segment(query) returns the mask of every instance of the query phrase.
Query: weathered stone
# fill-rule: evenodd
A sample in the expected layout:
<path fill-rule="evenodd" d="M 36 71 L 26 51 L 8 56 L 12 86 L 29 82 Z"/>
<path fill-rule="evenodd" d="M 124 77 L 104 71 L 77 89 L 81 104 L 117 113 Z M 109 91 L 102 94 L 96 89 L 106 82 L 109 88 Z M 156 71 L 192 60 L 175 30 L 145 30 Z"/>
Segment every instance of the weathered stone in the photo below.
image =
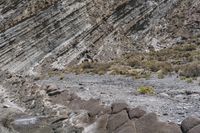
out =
<path fill-rule="evenodd" d="M 87 127 L 86 126 L 83 132 L 84 133 L 107 133 L 107 129 L 106 128 L 108 120 L 108 115 L 106 114 L 107 115 L 103 115 L 98 118 L 95 122 Z"/>
<path fill-rule="evenodd" d="M 77 99 L 72 101 L 71 100 L 69 107 L 73 109 L 78 110 L 83 109 L 81 110 L 86 110 L 88 111 L 90 116 L 93 117 L 97 115 L 102 114 L 106 112 L 110 112 L 110 108 L 106 107 L 105 108 L 102 104 L 101 106 L 99 100 L 91 99 L 87 101 L 79 99 Z"/>
<path fill-rule="evenodd" d="M 143 110 L 139 108 L 133 108 L 135 109 L 130 109 L 128 110 L 128 114 L 130 119 L 137 118 L 139 118 L 146 114 L 146 111 Z"/>
<path fill-rule="evenodd" d="M 113 132 L 116 133 L 136 133 L 135 123 L 133 121 L 129 121 L 120 127 L 115 131 Z"/>
<path fill-rule="evenodd" d="M 118 128 L 124 124 L 129 120 L 127 112 L 124 110 L 116 114 L 112 114 L 108 120 L 108 124 L 107 127 L 109 131 L 109 132 L 113 132 L 114 131 Z"/>
<path fill-rule="evenodd" d="M 10 130 L 1 125 L 0 126 L 0 133 L 17 133 L 15 132 Z"/>
<path fill-rule="evenodd" d="M 127 109 L 128 105 L 125 103 L 114 103 L 111 105 L 112 113 L 116 113 L 120 112 L 125 109 Z"/>
<path fill-rule="evenodd" d="M 139 119 L 135 121 L 135 125 L 137 133 L 182 133 L 180 127 L 175 124 L 170 124 L 162 122 L 159 122 L 157 118 L 157 115 L 153 113 L 150 113 L 145 115 Z"/>
<path fill-rule="evenodd" d="M 46 123 L 46 120 L 36 116 L 19 115 L 16 115 L 11 117 L 7 120 L 11 122 L 9 124 L 11 128 L 21 133 L 28 133 L 26 132 L 31 133 L 53 133 L 53 131 L 50 126 Z"/>
<path fill-rule="evenodd" d="M 156 1 L 147 1 L 117 0 L 112 1 L 98 0 L 80 0 L 76 1 L 64 0 L 18 0 L 12 1 L 2 0 L 0 3 L 1 18 L 0 19 L 0 41 L 1 45 L 0 54 L 0 68 L 4 70 L 8 69 L 10 71 L 15 72 L 28 69 L 36 64 L 43 59 L 42 67 L 50 68 L 63 69 L 66 65 L 75 64 L 82 60 L 82 58 L 88 57 L 92 60 L 111 60 L 116 57 L 120 57 L 124 53 L 137 49 L 147 49 L 151 47 L 158 49 L 175 44 L 181 41 L 183 37 L 187 38 L 196 35 L 198 32 L 199 25 L 197 24 L 200 20 L 198 11 L 199 3 L 194 1 L 190 2 L 189 0 L 184 1 L 178 0 L 172 0 L 164 1 L 160 0 Z M 55 60 L 49 60 L 49 54 L 51 51 Z M 177 18 L 181 18 L 183 20 L 178 23 Z M 177 12 L 173 11 L 177 8 Z M 162 7 L 162 12 L 159 11 Z M 147 10 L 145 12 L 141 9 Z M 178 17 L 173 17 L 177 15 Z M 176 13 L 181 12 L 180 14 Z"/>
<path fill-rule="evenodd" d="M 200 133 L 200 125 L 198 125 L 194 127 L 187 132 L 189 133 Z"/>
<path fill-rule="evenodd" d="M 65 127 L 63 128 L 57 129 L 55 133 L 82 133 L 83 129 L 81 128 L 69 127 Z"/>
<path fill-rule="evenodd" d="M 182 128 L 183 133 L 186 133 L 191 129 L 196 126 L 200 124 L 200 119 L 199 119 L 195 117 L 189 116 L 191 117 L 189 117 L 182 121 L 181 126 L 181 130 Z"/>
<path fill-rule="evenodd" d="M 45 127 L 43 127 L 38 129 L 34 129 L 33 128 L 32 133 L 53 133 L 55 132 L 51 129 L 50 125 L 49 127 L 47 126 Z M 25 132 L 27 133 L 27 131 Z M 31 133 L 30 131 L 29 133 Z"/>
<path fill-rule="evenodd" d="M 44 88 L 47 93 L 51 93 L 51 92 L 59 90 L 59 87 L 57 85 L 53 84 L 48 84 L 50 85 L 44 86 Z"/>
<path fill-rule="evenodd" d="M 41 128 L 35 127 L 26 127 L 19 129 L 16 130 L 15 128 L 15 130 L 20 133 L 54 133 L 52 129 L 51 128 L 51 127 L 46 126 L 44 127 L 39 127 Z"/>
<path fill-rule="evenodd" d="M 152 133 L 182 133 L 182 132 L 179 126 L 175 124 L 172 124 L 171 122 L 171 124 L 160 122 L 154 127 L 155 129 L 153 130 L 156 130 Z"/>
<path fill-rule="evenodd" d="M 0 0 L 0 69 L 12 72 L 26 72 L 27 74 L 44 73 L 46 77 L 56 73 L 46 73 L 50 70 L 56 70 L 65 69 L 68 65 L 76 64 L 85 59 L 91 62 L 95 60 L 105 62 L 121 56 L 131 51 L 143 50 L 148 51 L 149 49 L 158 50 L 165 47 L 168 47 L 181 42 L 188 43 L 186 40 L 190 40 L 190 38 L 197 38 L 199 33 L 199 28 L 200 19 L 199 8 L 200 4 L 198 0 L 112 0 L 108 1 L 104 0 Z M 18 80 L 18 78 L 5 74 L 6 80 L 1 80 L 0 82 L 12 81 L 10 89 L 17 88 L 15 91 L 9 91 L 19 96 L 13 96 L 14 101 L 20 102 L 29 109 L 35 108 L 35 110 L 27 110 L 34 114 L 52 114 L 48 112 L 60 115 L 59 111 L 55 111 L 60 106 L 67 106 L 71 109 L 84 110 L 88 111 L 86 118 L 95 118 L 107 112 L 111 112 L 110 108 L 105 108 L 97 101 L 93 100 L 85 101 L 73 96 L 65 96 L 68 93 L 63 93 L 56 87 L 48 88 L 47 93 L 52 99 L 44 98 L 41 91 L 35 88 L 31 91 L 28 87 L 22 87 L 25 81 Z M 135 122 L 139 131 L 151 133 L 164 132 L 176 133 L 180 131 L 176 125 L 158 122 L 156 117 L 152 114 L 146 115 L 141 111 L 135 111 L 126 112 L 127 108 L 126 104 L 117 104 L 112 106 L 112 114 L 107 125 L 110 131 L 131 132 L 132 126 L 122 128 L 130 118 L 140 118 Z M 29 123 L 28 126 L 34 126 L 33 130 L 25 129 L 27 125 L 19 126 L 15 120 L 13 124 L 21 132 L 52 132 L 49 126 L 40 127 L 39 124 L 29 124 L 36 119 L 28 120 L 22 120 L 22 122 Z M 5 103 L 4 107 L 9 108 L 17 107 Z M 183 124 L 187 131 L 195 125 L 191 121 L 192 126 L 187 127 Z M 183 100 L 184 97 L 180 96 L 175 98 Z M 48 105 L 52 105 L 53 107 L 48 108 Z M 195 39 L 195 44 L 199 39 Z M 66 98 L 60 98 L 61 95 L 62 96 Z M 180 114 L 185 113 L 181 111 Z"/>
<path fill-rule="evenodd" d="M 150 128 L 154 128 L 157 123 L 158 122 L 157 115 L 154 113 L 149 113 L 151 114 L 147 114 L 142 117 L 139 119 L 135 121 L 135 125 L 137 132 L 142 133 L 148 133 L 152 132 L 153 133 L 152 131 L 154 131 L 154 129 L 153 130 Z"/>

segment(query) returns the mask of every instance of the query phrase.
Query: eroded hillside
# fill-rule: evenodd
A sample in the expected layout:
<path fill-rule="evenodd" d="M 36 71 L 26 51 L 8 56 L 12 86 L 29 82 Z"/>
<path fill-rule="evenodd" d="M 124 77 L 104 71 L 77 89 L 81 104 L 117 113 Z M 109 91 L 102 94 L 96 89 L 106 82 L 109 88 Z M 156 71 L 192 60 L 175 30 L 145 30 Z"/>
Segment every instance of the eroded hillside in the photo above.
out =
<path fill-rule="evenodd" d="M 87 59 L 88 60 L 108 61 L 120 56 L 125 53 L 137 50 L 144 50 L 165 48 L 178 43 L 183 44 L 189 42 L 189 43 L 194 42 L 194 39 L 199 37 L 199 1 L 195 0 L 190 1 L 188 0 L 153 0 L 149 1 L 133 0 L 117 0 L 113 1 L 93 0 L 69 0 L 42 0 L 38 1 L 28 0 L 30 1 L 21 0 L 9 1 L 1 0 L 0 35 L 1 36 L 0 41 L 1 46 L 0 53 L 0 65 L 3 70 L 7 69 L 12 72 L 16 72 L 29 69 L 32 66 L 43 60 L 43 65 L 48 62 L 48 66 L 61 69 L 65 66 L 76 63 Z M 50 58 L 44 60 L 43 59 L 48 57 Z M 199 40 L 195 39 L 198 43 Z"/>
<path fill-rule="evenodd" d="M 0 122 L 0 133 L 122 133 L 200 133 L 200 114 L 199 110 L 200 90 L 200 0 L 194 0 L 80 0 L 0 0 Z"/>

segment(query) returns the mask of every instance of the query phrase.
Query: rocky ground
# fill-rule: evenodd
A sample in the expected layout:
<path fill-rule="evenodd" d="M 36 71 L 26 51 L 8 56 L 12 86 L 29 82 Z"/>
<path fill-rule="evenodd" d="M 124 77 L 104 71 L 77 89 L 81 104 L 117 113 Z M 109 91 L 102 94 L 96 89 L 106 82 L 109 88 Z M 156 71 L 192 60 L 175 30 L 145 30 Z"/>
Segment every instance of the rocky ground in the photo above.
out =
<path fill-rule="evenodd" d="M 114 0 L 110 1 L 100 0 L 0 0 L 0 133 L 200 133 L 200 114 L 199 110 L 200 92 L 199 80 L 200 66 L 200 38 L 200 21 L 199 0 Z"/>
<path fill-rule="evenodd" d="M 200 87 L 198 82 L 194 83 L 188 83 L 185 81 L 181 80 L 175 76 L 168 76 L 164 79 L 160 79 L 153 77 L 147 80 L 145 79 L 138 79 L 134 80 L 131 78 L 120 76 L 115 76 L 105 75 L 101 76 L 95 75 L 78 75 L 70 74 L 64 76 L 62 80 L 58 77 L 53 77 L 37 82 L 40 84 L 53 84 L 57 86 L 62 90 L 67 90 L 71 92 L 76 94 L 83 99 L 87 100 L 91 99 L 99 99 L 108 106 L 114 102 L 123 102 L 127 103 L 131 107 L 135 107 L 140 106 L 149 112 L 154 112 L 160 115 L 160 118 L 165 121 L 170 121 L 174 122 L 179 123 L 188 116 L 192 115 L 199 116 Z M 155 89 L 155 94 L 149 95 L 143 95 L 139 94 L 137 89 L 141 86 L 153 86 Z"/>
<path fill-rule="evenodd" d="M 14 75 L 5 72 L 1 72 L 1 96 L 1 110 L 2 114 L 1 121 L 1 127 L 2 133 L 14 133 L 18 131 L 20 133 L 26 133 L 27 129 L 31 133 L 39 132 L 40 133 L 70 133 L 74 132 L 93 133 L 109 133 L 113 132 L 118 133 L 179 133 L 183 132 L 186 133 L 190 128 L 192 131 L 187 133 L 198 133 L 199 113 L 199 102 L 200 98 L 199 85 L 197 82 L 191 83 L 181 80 L 175 76 L 167 76 L 161 80 L 153 76 L 149 79 L 138 79 L 134 80 L 129 77 L 120 76 L 102 75 L 103 76 L 83 74 L 81 75 L 67 74 L 62 77 L 58 76 L 42 78 L 26 76 Z M 137 88 L 142 85 L 155 87 L 155 93 L 150 95 L 143 95 L 137 92 Z"/>

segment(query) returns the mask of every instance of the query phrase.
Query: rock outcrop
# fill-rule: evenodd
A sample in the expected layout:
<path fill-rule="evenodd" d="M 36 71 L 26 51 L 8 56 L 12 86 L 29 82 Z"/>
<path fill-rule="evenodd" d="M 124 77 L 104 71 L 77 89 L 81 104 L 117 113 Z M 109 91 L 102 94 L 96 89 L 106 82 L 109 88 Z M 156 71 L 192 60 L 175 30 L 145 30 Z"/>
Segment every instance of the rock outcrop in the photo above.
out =
<path fill-rule="evenodd" d="M 199 125 L 200 123 L 200 119 L 193 117 L 189 117 L 187 118 L 182 122 L 181 126 L 183 133 L 186 133 L 193 128 Z"/>
<path fill-rule="evenodd" d="M 84 100 L 77 95 L 52 83 L 47 84 L 44 81 L 42 86 L 37 79 L 30 77 L 25 77 L 18 75 L 13 75 L 2 71 L 0 77 L 1 90 L 3 90 L 4 86 L 7 87 L 7 92 L 10 96 L 3 97 L 4 93 L 0 93 L 0 101 L 4 100 L 6 102 L 0 104 L 0 110 L 1 114 L 0 119 L 0 131 L 4 133 L 26 133 L 27 131 L 31 133 L 70 133 L 74 132 L 81 133 L 200 133 L 200 118 L 194 117 L 189 117 L 184 120 L 183 121 L 180 126 L 178 124 L 170 122 L 163 122 L 159 121 L 158 116 L 154 113 L 150 113 L 145 111 L 139 107 L 134 108 L 123 102 L 117 102 L 110 105 L 106 105 L 99 100 L 93 99 Z M 5 103 L 10 103 L 9 106 Z"/>
<path fill-rule="evenodd" d="M 7 69 L 12 72 L 17 72 L 25 70 L 29 70 L 31 66 L 35 66 L 38 63 L 46 67 L 51 67 L 61 69 L 68 65 L 76 63 L 85 59 L 92 61 L 109 61 L 129 51 L 139 50 L 158 49 L 170 46 L 185 41 L 189 41 L 193 38 L 198 38 L 199 34 L 199 12 L 198 8 L 200 4 L 198 0 L 152 0 L 148 1 L 140 0 L 116 0 L 112 1 L 94 0 L 28 0 L 13 0 L 15 1 L 0 0 L 0 66 L 3 70 Z"/>
<path fill-rule="evenodd" d="M 50 81 L 57 80 L 58 76 L 46 81 L 39 79 L 43 76 L 33 77 L 41 72 L 46 72 L 50 69 L 57 71 L 71 65 L 78 64 L 85 61 L 94 62 L 105 62 L 110 61 L 127 53 L 134 51 L 144 51 L 157 50 L 175 45 L 180 45 L 186 43 L 191 43 L 200 44 L 200 12 L 199 8 L 200 4 L 200 0 L 112 0 L 108 1 L 104 0 L 0 0 L 0 114 L 0 133 L 69 133 L 73 132 L 82 133 L 200 133 L 200 118 L 189 117 L 183 121 L 180 125 L 170 122 L 163 122 L 159 121 L 155 113 L 150 113 L 138 107 L 134 108 L 123 102 L 113 103 L 110 105 L 98 99 L 94 99 L 89 96 L 87 100 L 75 93 L 70 91 L 70 89 L 77 89 L 78 83 L 73 84 L 69 90 L 66 85 L 68 79 L 63 83 L 59 82 L 62 87 L 52 84 L 45 84 Z M 181 99 L 187 108 L 177 107 L 175 110 L 185 118 L 185 111 L 196 107 L 192 111 L 196 113 L 199 106 L 196 101 L 199 97 L 199 91 L 191 92 L 186 98 L 180 93 L 188 93 L 183 90 L 176 94 L 172 91 L 168 94 L 165 93 L 152 100 L 151 103 L 162 97 L 168 100 L 162 107 L 163 111 L 168 103 Z M 129 87 L 124 87 L 126 90 L 124 97 L 131 94 L 135 96 Z M 96 84 L 100 87 L 99 83 L 90 82 L 90 87 Z M 112 90 L 109 90 L 108 96 L 112 96 Z M 120 84 L 114 85 L 119 90 L 117 86 L 121 87 Z M 82 84 L 80 90 L 85 89 Z M 173 107 L 180 104 L 175 103 Z M 105 80 L 101 80 L 102 85 Z M 99 89 L 95 95 L 99 94 Z M 190 106 L 192 102 L 195 106 Z M 147 97 L 143 100 L 149 100 Z M 115 87 L 110 85 L 109 88 Z M 171 94 L 172 93 L 173 99 L 171 99 Z M 174 111 L 171 107 L 169 110 Z M 168 115 L 166 111 L 164 115 Z"/>

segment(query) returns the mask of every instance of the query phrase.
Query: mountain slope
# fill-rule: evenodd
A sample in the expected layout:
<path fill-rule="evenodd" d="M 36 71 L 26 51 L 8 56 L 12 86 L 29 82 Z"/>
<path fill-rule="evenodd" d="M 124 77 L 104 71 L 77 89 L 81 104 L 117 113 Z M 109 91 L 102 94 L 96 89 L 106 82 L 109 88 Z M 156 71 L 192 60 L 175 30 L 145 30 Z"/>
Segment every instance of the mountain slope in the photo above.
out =
<path fill-rule="evenodd" d="M 0 60 L 0 66 L 3 70 L 7 69 L 12 72 L 17 72 L 26 70 L 40 62 L 44 62 L 40 64 L 51 66 L 55 68 L 61 69 L 68 65 L 75 64 L 83 60 L 96 61 L 108 61 L 120 56 L 125 53 L 136 50 L 145 51 L 153 49 L 158 50 L 161 48 L 169 47 L 175 44 L 180 43 L 194 42 L 193 38 L 198 38 L 200 26 L 199 21 L 200 15 L 198 7 L 200 4 L 199 0 L 154 0 L 148 1 L 142 0 L 117 0 L 108 2 L 101 0 L 42 0 L 38 1 L 28 0 L 21 0 L 9 1 L 1 0 L 0 3 Z M 196 42 L 200 40 L 195 39 Z"/>

